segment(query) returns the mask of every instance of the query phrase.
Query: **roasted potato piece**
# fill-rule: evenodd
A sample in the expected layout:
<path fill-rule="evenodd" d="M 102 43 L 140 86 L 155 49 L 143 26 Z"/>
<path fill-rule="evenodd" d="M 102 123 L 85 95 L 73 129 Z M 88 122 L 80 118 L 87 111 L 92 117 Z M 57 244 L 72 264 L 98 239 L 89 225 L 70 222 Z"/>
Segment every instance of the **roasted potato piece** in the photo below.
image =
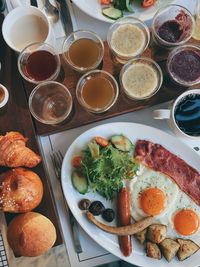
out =
<path fill-rule="evenodd" d="M 200 247 L 194 242 L 192 240 L 186 239 L 181 239 L 179 238 L 175 240 L 179 243 L 180 247 L 177 253 L 178 258 L 181 262 L 182 261 L 189 257 L 199 250 Z"/>
<path fill-rule="evenodd" d="M 151 242 L 147 242 L 146 247 L 146 254 L 147 256 L 155 259 L 159 259 L 159 261 L 162 257 L 161 252 L 157 244 Z"/>
<path fill-rule="evenodd" d="M 173 259 L 180 247 L 179 243 L 178 243 L 174 240 L 169 238 L 165 238 L 159 245 L 164 256 L 169 263 L 172 259 Z"/>
<path fill-rule="evenodd" d="M 144 244 L 145 240 L 146 242 L 146 237 L 147 229 L 145 229 L 139 232 L 134 235 L 136 239 L 141 243 L 139 244 Z"/>
<path fill-rule="evenodd" d="M 157 244 L 161 242 L 166 238 L 167 230 L 167 226 L 162 224 L 154 224 L 150 225 L 147 229 L 147 234 L 146 236 L 148 240 L 152 242 L 157 243 Z"/>

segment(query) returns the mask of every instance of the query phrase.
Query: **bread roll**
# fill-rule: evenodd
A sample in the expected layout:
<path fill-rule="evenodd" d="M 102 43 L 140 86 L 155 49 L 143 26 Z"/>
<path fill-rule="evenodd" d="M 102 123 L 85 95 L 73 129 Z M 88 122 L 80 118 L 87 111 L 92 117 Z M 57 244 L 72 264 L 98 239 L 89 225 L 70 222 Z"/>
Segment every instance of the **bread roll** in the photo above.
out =
<path fill-rule="evenodd" d="M 39 213 L 33 212 L 29 212 L 17 216 L 12 220 L 8 226 L 7 236 L 9 245 L 13 249 L 14 253 L 20 256 L 26 256 L 31 257 L 38 256 L 44 253 L 52 247 L 56 240 L 56 231 L 54 226 L 48 218 L 44 216 Z"/>
<path fill-rule="evenodd" d="M 43 186 L 41 181 L 38 175 L 32 171 L 28 170 L 24 168 L 16 168 L 3 173 L 0 176 L 0 210 L 6 212 L 20 213 L 27 212 L 32 210 L 38 206 L 42 199 L 43 193 Z"/>

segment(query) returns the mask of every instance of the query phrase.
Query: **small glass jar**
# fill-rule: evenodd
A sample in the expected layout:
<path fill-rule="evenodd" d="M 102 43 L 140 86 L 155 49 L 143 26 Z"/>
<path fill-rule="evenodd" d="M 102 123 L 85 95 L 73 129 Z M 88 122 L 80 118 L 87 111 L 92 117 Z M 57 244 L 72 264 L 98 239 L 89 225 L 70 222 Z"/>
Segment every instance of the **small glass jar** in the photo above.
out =
<path fill-rule="evenodd" d="M 167 70 L 170 77 L 172 81 L 176 82 L 175 83 L 185 87 L 189 87 L 197 84 L 200 83 L 200 49 L 198 46 L 192 45 L 183 45 L 172 50 L 169 54 L 167 60 Z"/>
<path fill-rule="evenodd" d="M 149 58 L 144 57 L 140 57 L 129 61 L 128 63 L 124 65 L 120 73 L 120 81 L 121 87 L 124 92 L 127 96 L 129 98 L 133 100 L 144 100 L 149 98 L 156 94 L 160 88 L 162 84 L 163 80 L 163 76 L 162 71 L 158 64 L 156 62 Z"/>
<path fill-rule="evenodd" d="M 93 70 L 83 75 L 79 80 L 76 87 L 76 96 L 79 103 L 83 108 L 90 112 L 95 113 L 101 113 L 109 110 L 115 103 L 118 97 L 119 93 L 119 88 L 117 83 L 115 79 L 112 75 L 105 71 L 101 70 Z"/>
<path fill-rule="evenodd" d="M 103 42 L 99 36 L 95 33 L 91 31 L 85 30 L 79 30 L 73 32 L 68 36 L 64 42 L 62 50 L 63 56 L 64 59 L 69 66 L 73 69 L 81 73 L 85 73 L 91 70 L 98 68 L 101 63 L 103 59 L 104 51 L 104 46 Z"/>
<path fill-rule="evenodd" d="M 61 65 L 59 56 L 51 45 L 44 43 L 33 43 L 24 48 L 19 55 L 18 60 L 18 69 L 23 78 L 28 81 L 35 84 L 39 84 L 39 83 L 47 81 L 54 80 L 58 77 L 60 70 Z"/>
<path fill-rule="evenodd" d="M 35 119 L 42 123 L 47 124 L 52 124 L 50 125 L 58 124 L 64 121 L 69 115 L 72 109 L 72 97 L 68 89 L 64 85 L 57 82 L 52 81 L 48 81 L 40 84 L 34 88 L 29 97 L 29 108 L 31 113 Z"/>
<path fill-rule="evenodd" d="M 128 16 L 118 20 L 110 26 L 107 35 L 107 41 L 111 52 L 114 57 L 114 61 L 124 65 L 128 61 L 142 54 L 148 46 L 150 39 L 150 33 L 148 28 L 146 24 L 142 21 L 134 17 Z"/>
<path fill-rule="evenodd" d="M 193 16 L 189 10 L 183 6 L 179 5 L 170 4 L 162 8 L 157 11 L 153 18 L 152 25 L 152 33 L 153 39 L 157 45 L 164 48 L 169 49 L 185 44 L 192 36 L 194 29 L 195 22 Z"/>

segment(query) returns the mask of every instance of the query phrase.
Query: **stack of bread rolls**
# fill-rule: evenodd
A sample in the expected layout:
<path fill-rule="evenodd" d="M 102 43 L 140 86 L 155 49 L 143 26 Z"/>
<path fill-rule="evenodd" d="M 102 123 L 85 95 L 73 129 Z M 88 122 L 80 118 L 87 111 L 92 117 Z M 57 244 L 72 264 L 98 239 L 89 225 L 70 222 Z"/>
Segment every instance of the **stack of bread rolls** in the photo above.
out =
<path fill-rule="evenodd" d="M 0 166 L 9 167 L 11 168 L 7 171 L 0 174 L 0 210 L 5 212 L 18 213 L 23 213 L 18 215 L 12 220 L 8 226 L 8 230 L 7 234 L 8 242 L 16 255 L 27 256 L 31 257 L 40 255 L 44 253 L 53 246 L 56 240 L 56 231 L 54 226 L 49 219 L 37 212 L 30 212 L 33 210 L 40 204 L 43 196 L 43 185 L 41 179 L 36 173 L 29 169 L 38 165 L 41 161 L 41 157 L 26 146 L 27 139 L 21 134 L 17 132 L 10 132 L 5 135 L 0 137 Z"/>

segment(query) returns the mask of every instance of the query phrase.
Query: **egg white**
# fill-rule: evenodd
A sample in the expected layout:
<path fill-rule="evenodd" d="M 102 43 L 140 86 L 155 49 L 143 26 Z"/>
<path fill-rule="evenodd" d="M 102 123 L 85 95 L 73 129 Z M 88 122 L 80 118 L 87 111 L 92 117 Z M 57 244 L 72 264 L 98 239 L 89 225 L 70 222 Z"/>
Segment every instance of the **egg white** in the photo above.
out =
<path fill-rule="evenodd" d="M 165 205 L 163 211 L 158 215 L 154 216 L 154 223 L 161 223 L 167 225 L 167 236 L 173 238 L 178 238 L 176 237 L 185 238 L 189 238 L 195 242 L 200 243 L 200 228 L 197 232 L 190 236 L 183 236 L 177 233 L 174 227 L 173 220 L 175 213 L 180 210 L 185 209 L 190 209 L 194 211 L 200 218 L 200 208 L 190 197 L 180 190 L 176 183 L 168 176 L 162 173 L 154 171 L 142 165 L 140 169 L 136 176 L 133 178 L 129 184 L 129 187 L 131 199 L 131 214 L 134 220 L 136 221 L 140 220 L 148 215 L 141 209 L 140 204 L 140 196 L 141 192 L 149 188 L 159 188 L 165 195 Z"/>
<path fill-rule="evenodd" d="M 200 243 L 200 227 L 197 231 L 197 232 L 192 235 L 188 236 L 183 236 L 177 233 L 174 227 L 173 219 L 176 213 L 181 210 L 184 209 L 189 209 L 193 211 L 194 211 L 198 216 L 200 220 L 200 206 L 197 205 L 188 195 L 181 191 L 179 191 L 179 193 L 174 204 L 171 209 L 169 215 L 169 220 L 168 235 L 171 237 L 189 238 L 195 242 Z"/>

